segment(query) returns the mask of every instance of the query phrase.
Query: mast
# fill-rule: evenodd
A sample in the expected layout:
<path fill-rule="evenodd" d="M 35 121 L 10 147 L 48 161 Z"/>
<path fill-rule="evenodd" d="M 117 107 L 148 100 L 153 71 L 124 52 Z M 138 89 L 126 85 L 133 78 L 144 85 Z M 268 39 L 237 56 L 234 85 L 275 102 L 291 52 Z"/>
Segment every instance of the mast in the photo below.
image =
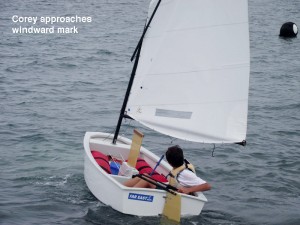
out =
<path fill-rule="evenodd" d="M 134 79 L 137 68 L 141 50 L 143 40 L 146 33 L 155 14 L 160 4 L 161 0 L 159 0 L 147 24 L 140 39 L 134 52 L 131 58 L 131 62 L 133 60 L 134 56 L 136 56 L 130 79 L 128 85 L 124 99 L 120 113 L 117 125 L 112 143 L 115 144 L 116 144 L 117 139 L 120 129 L 122 122 L 122 120 L 125 115 L 125 111 L 126 107 L 129 97 L 131 89 Z"/>
<path fill-rule="evenodd" d="M 122 106 L 119 117 L 117 125 L 114 136 L 112 144 L 116 144 L 117 139 L 120 129 L 123 117 L 124 117 L 124 115 L 127 103 L 129 98 L 130 92 L 133 82 L 137 67 L 140 54 L 141 48 L 141 46 L 138 50 L 131 75 L 127 89 Z"/>

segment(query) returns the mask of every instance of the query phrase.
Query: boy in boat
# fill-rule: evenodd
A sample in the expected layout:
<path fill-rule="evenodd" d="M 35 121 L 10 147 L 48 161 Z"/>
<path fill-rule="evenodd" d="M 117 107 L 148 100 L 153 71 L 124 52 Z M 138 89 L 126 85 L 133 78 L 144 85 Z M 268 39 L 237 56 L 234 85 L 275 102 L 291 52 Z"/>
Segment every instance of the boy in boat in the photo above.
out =
<path fill-rule="evenodd" d="M 206 191 L 211 189 L 211 185 L 196 175 L 193 166 L 187 162 L 184 158 L 183 152 L 181 148 L 177 145 L 175 146 L 169 147 L 166 153 L 166 158 L 168 162 L 173 168 L 169 175 L 169 184 L 177 188 L 179 192 L 187 194 L 202 191 L 200 192 Z M 123 184 L 128 187 L 151 188 L 157 188 L 157 186 L 139 177 L 135 177 L 129 180 Z"/>

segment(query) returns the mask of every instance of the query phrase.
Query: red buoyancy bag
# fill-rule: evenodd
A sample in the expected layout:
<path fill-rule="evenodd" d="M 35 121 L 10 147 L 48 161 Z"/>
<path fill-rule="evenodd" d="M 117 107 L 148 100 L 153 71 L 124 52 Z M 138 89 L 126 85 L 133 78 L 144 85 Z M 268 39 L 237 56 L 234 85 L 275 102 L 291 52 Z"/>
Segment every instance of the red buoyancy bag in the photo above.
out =
<path fill-rule="evenodd" d="M 136 168 L 139 172 L 139 174 L 145 174 L 145 173 L 150 175 L 153 169 L 149 166 L 149 164 L 143 159 L 139 158 L 137 159 Z M 160 174 L 155 171 L 152 175 L 151 177 L 155 180 L 161 182 L 168 182 L 168 181 L 164 175 Z"/>
<path fill-rule="evenodd" d="M 103 153 L 96 151 L 92 150 L 91 152 L 95 160 L 101 168 L 107 172 L 109 174 L 111 174 L 111 172 L 108 156 L 103 154 Z"/>

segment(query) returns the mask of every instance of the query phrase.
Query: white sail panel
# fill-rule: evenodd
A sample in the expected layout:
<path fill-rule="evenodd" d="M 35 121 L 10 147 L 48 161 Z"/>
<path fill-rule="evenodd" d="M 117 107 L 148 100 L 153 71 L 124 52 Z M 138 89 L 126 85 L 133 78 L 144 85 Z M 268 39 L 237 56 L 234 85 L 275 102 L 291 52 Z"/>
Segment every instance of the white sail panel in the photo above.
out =
<path fill-rule="evenodd" d="M 248 4 L 246 0 L 162 0 L 144 39 L 136 75 L 127 106 L 127 114 L 141 123 L 157 131 L 180 139 L 208 143 L 227 143 L 245 141 L 247 124 L 249 77 L 250 64 L 248 20 Z M 157 1 L 152 1 L 149 11 L 153 10 Z"/>

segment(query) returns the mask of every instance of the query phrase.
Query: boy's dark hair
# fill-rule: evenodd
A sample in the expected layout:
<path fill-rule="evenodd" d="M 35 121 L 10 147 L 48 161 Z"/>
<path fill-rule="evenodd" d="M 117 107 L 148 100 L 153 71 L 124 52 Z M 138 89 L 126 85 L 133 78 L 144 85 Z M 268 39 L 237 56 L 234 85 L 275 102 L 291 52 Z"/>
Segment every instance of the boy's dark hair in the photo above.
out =
<path fill-rule="evenodd" d="M 184 162 L 183 150 L 179 147 L 181 146 L 176 145 L 176 146 L 169 147 L 166 153 L 166 158 L 168 162 L 171 166 L 176 168 L 182 166 Z"/>

